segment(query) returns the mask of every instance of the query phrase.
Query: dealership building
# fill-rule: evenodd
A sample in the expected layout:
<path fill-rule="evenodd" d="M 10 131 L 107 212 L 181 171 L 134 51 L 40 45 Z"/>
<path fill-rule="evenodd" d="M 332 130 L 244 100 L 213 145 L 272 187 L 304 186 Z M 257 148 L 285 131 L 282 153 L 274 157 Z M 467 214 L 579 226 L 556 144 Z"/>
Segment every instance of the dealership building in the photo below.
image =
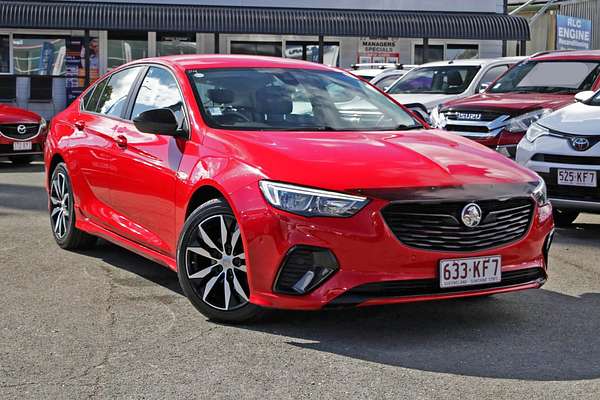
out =
<path fill-rule="evenodd" d="M 61 110 L 98 76 L 126 62 L 145 57 L 195 53 L 252 54 L 308 60 L 347 68 L 358 62 L 390 62 L 404 64 L 416 64 L 443 59 L 499 57 L 506 53 L 506 41 L 522 43 L 530 38 L 529 27 L 525 18 L 507 15 L 507 0 L 465 0 L 458 2 L 439 0 L 294 0 L 155 0 L 135 1 L 86 0 L 72 1 L 7 1 L 0 2 L 0 102 L 11 102 L 49 117 Z"/>

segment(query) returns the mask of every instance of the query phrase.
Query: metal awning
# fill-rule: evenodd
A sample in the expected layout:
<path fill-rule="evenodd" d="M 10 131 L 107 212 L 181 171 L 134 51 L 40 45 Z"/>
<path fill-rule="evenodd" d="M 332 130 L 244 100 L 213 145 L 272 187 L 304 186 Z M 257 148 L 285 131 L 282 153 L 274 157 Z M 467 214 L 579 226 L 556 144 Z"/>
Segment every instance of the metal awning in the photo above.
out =
<path fill-rule="evenodd" d="M 527 20 L 521 17 L 492 13 L 463 13 L 441 12 L 353 10 L 285 8 L 234 7 L 107 3 L 86 4 L 56 1 L 1 1 L 0 6 L 0 26 L 14 28 L 122 30 L 133 31 L 198 32 L 265 34 L 317 35 L 334 36 L 470 39 L 477 40 L 529 40 L 530 34 Z"/>

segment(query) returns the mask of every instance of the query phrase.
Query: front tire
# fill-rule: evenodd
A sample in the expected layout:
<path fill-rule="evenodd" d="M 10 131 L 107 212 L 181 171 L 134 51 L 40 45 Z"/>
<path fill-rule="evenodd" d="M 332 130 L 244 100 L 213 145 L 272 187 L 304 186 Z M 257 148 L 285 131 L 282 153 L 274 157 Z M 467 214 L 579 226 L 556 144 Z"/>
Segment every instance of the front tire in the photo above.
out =
<path fill-rule="evenodd" d="M 238 223 L 230 207 L 224 199 L 213 199 L 203 204 L 189 216 L 183 228 L 178 246 L 177 259 L 179 281 L 184 292 L 192 304 L 204 315 L 212 320 L 228 323 L 242 323 L 254 320 L 263 314 L 263 309 L 249 302 L 250 293 L 247 276 L 245 252 Z"/>
<path fill-rule="evenodd" d="M 96 243 L 97 238 L 82 231 L 76 228 L 75 224 L 76 218 L 74 206 L 74 201 L 73 190 L 67 169 L 65 163 L 59 163 L 53 171 L 50 183 L 49 200 L 50 221 L 54 238 L 57 243 L 61 248 L 71 250 L 88 248 L 92 246 Z"/>
<path fill-rule="evenodd" d="M 567 210 L 553 209 L 553 214 L 554 222 L 557 227 L 567 227 L 571 226 L 578 216 L 580 211 Z"/>

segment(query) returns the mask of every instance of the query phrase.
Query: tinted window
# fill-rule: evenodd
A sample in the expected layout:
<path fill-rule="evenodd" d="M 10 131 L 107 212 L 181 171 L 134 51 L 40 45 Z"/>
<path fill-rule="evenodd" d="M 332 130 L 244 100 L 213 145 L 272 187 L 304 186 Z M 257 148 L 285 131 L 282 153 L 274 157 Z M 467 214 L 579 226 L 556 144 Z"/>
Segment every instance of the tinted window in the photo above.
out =
<path fill-rule="evenodd" d="M 460 94 L 466 90 L 479 70 L 480 66 L 436 66 L 434 67 L 425 67 L 413 69 L 409 72 L 387 92 L 391 94 L 412 93 Z"/>
<path fill-rule="evenodd" d="M 384 90 L 390 86 L 397 80 L 400 78 L 400 75 L 390 75 L 390 76 L 383 78 L 374 84 L 377 87 L 383 90 Z"/>
<path fill-rule="evenodd" d="M 92 94 L 88 101 L 86 101 L 84 96 L 84 110 L 92 112 L 97 112 L 97 108 L 98 102 L 103 92 L 105 85 L 106 87 L 107 80 L 105 79 L 99 83 L 91 90 L 87 92 L 86 97 L 91 93 Z"/>
<path fill-rule="evenodd" d="M 600 91 L 598 91 L 595 96 L 592 97 L 587 103 L 587 104 L 595 106 L 600 106 Z"/>
<path fill-rule="evenodd" d="M 245 69 L 218 69 L 191 71 L 189 75 L 208 124 L 217 127 L 231 129 L 328 131 L 357 130 L 368 131 L 412 129 L 420 126 L 418 122 L 391 100 L 370 85 L 348 74 L 332 71 L 268 68 L 249 68 Z"/>
<path fill-rule="evenodd" d="M 141 67 L 137 67 L 133 68 L 129 68 L 116 73 L 111 76 L 100 98 L 96 107 L 96 111 L 102 114 L 119 117 L 122 115 L 125 106 L 127 102 L 128 95 L 130 90 L 133 85 Z"/>
<path fill-rule="evenodd" d="M 180 125 L 184 117 L 183 108 L 183 100 L 175 79 L 171 73 L 163 68 L 151 67 L 146 74 L 136 98 L 132 113 L 132 118 L 134 118 L 143 112 L 151 109 L 162 108 L 167 108 L 172 109 Z"/>
<path fill-rule="evenodd" d="M 500 76 L 509 69 L 507 65 L 499 65 L 501 66 L 496 66 L 491 68 L 487 71 L 486 71 L 481 80 L 480 84 L 486 83 L 484 84 L 489 84 L 493 82 Z"/>
<path fill-rule="evenodd" d="M 235 41 L 230 44 L 230 54 L 255 55 L 282 57 L 282 46 L 281 42 L 249 42 Z"/>
<path fill-rule="evenodd" d="M 574 94 L 580 91 L 590 90 L 600 71 L 599 62 L 587 61 L 529 61 L 517 65 L 497 81 L 489 91 L 493 93 L 515 92 L 560 93 Z"/>

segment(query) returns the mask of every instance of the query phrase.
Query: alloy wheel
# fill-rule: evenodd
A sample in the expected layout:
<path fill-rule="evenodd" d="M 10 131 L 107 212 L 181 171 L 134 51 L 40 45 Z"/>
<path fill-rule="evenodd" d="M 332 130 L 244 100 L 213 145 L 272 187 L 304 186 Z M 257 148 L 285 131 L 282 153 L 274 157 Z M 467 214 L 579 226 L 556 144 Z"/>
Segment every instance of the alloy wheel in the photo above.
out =
<path fill-rule="evenodd" d="M 59 172 L 54 175 L 51 184 L 50 198 L 51 204 L 51 218 L 54 235 L 59 239 L 63 239 L 67 235 L 71 214 L 71 197 L 69 194 L 67 179 L 63 172 Z"/>
<path fill-rule="evenodd" d="M 249 303 L 248 296 L 249 291 L 247 275 L 245 255 L 240 234 L 240 229 L 233 215 L 225 214 L 211 215 L 199 223 L 195 229 L 196 230 L 186 249 L 186 268 L 187 276 L 194 290 L 202 300 L 206 304 L 213 308 L 224 311 L 232 311 L 240 308 Z"/>

